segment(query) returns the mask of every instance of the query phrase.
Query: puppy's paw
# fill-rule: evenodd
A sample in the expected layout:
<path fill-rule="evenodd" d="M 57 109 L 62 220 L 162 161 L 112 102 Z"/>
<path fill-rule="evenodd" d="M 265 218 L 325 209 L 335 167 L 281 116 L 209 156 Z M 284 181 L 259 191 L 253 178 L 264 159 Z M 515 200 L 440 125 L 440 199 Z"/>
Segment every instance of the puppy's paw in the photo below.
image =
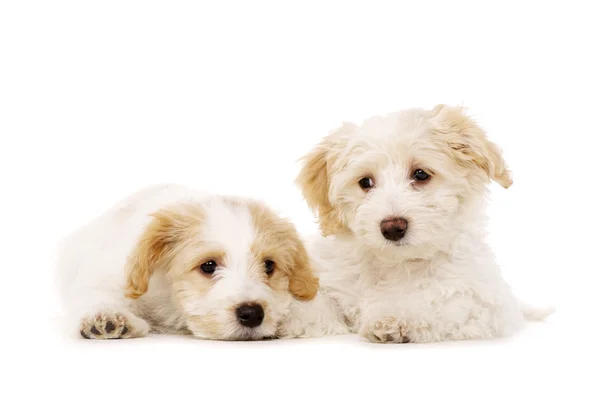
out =
<path fill-rule="evenodd" d="M 393 317 L 386 317 L 372 323 L 364 325 L 359 329 L 359 334 L 364 337 L 375 343 L 406 343 L 410 342 L 403 324 Z"/>
<path fill-rule="evenodd" d="M 83 338 L 90 339 L 116 339 L 141 337 L 147 335 L 149 328 L 148 323 L 127 311 L 116 311 L 106 310 L 94 314 L 88 317 L 84 317 L 81 321 L 80 328 L 80 333 Z"/>

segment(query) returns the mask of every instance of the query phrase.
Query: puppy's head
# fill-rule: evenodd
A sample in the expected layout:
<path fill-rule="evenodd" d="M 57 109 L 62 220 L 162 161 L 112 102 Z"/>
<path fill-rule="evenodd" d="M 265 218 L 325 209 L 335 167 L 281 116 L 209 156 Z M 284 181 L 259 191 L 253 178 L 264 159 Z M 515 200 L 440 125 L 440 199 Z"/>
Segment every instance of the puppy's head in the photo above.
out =
<path fill-rule="evenodd" d="M 435 250 L 460 230 L 472 210 L 477 209 L 471 205 L 482 197 L 490 180 L 494 180 L 507 189 L 512 183 L 511 177 L 497 146 L 487 139 L 482 129 L 459 108 L 440 105 L 431 110 L 414 109 L 368 119 L 362 125 L 346 124 L 328 136 L 305 157 L 297 181 L 309 206 L 316 212 L 323 235 L 351 234 L 359 238 L 362 243 L 383 251 L 397 252 L 399 247 L 409 255 L 412 250 L 415 256 L 422 254 L 426 248 Z"/>
<path fill-rule="evenodd" d="M 274 336 L 279 322 L 286 314 L 292 297 L 304 300 L 314 298 L 318 287 L 318 280 L 311 271 L 306 251 L 293 226 L 257 201 L 214 197 L 202 203 L 182 204 L 154 213 L 130 259 L 128 267 L 127 297 L 138 298 L 147 292 L 152 276 L 160 274 L 167 283 L 176 304 L 185 316 L 188 329 L 196 336 L 209 339 L 238 340 L 259 339 Z"/>

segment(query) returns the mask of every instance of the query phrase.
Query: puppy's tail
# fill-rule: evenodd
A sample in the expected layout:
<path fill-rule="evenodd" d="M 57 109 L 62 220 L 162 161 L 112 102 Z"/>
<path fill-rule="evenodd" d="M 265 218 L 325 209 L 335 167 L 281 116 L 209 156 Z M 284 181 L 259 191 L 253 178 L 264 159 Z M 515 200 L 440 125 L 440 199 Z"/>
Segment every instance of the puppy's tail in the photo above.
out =
<path fill-rule="evenodd" d="M 542 308 L 532 306 L 523 302 L 521 302 L 520 306 L 523 314 L 526 320 L 533 321 L 542 321 L 552 314 L 557 310 L 554 307 L 550 306 Z"/>

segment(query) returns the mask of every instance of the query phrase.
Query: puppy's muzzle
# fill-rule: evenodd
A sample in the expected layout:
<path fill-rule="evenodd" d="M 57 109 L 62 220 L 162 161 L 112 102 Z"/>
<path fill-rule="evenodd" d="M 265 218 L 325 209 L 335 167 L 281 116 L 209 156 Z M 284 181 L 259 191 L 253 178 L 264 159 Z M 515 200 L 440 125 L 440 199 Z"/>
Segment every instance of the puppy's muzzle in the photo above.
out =
<path fill-rule="evenodd" d="M 382 221 L 380 225 L 380 229 L 382 234 L 384 238 L 390 241 L 398 241 L 404 237 L 408 227 L 408 223 L 406 219 L 402 218 L 390 218 Z"/>
<path fill-rule="evenodd" d="M 260 326 L 264 318 L 264 311 L 262 306 L 258 304 L 244 304 L 239 306 L 236 310 L 236 314 L 238 321 L 241 325 L 246 327 L 253 328 Z"/>

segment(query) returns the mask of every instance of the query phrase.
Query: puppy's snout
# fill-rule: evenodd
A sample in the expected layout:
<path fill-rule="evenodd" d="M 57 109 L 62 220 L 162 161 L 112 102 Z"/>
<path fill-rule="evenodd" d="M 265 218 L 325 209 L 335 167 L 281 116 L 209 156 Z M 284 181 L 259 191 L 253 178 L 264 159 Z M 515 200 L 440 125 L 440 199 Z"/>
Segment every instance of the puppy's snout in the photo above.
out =
<path fill-rule="evenodd" d="M 390 218 L 382 221 L 380 225 L 381 232 L 384 237 L 388 240 L 393 241 L 397 241 L 403 238 L 405 234 L 408 227 L 408 223 L 406 219 L 402 218 Z"/>
<path fill-rule="evenodd" d="M 236 309 L 236 313 L 238 320 L 240 324 L 246 327 L 253 328 L 260 326 L 264 318 L 264 311 L 262 306 L 258 304 L 243 304 Z"/>

